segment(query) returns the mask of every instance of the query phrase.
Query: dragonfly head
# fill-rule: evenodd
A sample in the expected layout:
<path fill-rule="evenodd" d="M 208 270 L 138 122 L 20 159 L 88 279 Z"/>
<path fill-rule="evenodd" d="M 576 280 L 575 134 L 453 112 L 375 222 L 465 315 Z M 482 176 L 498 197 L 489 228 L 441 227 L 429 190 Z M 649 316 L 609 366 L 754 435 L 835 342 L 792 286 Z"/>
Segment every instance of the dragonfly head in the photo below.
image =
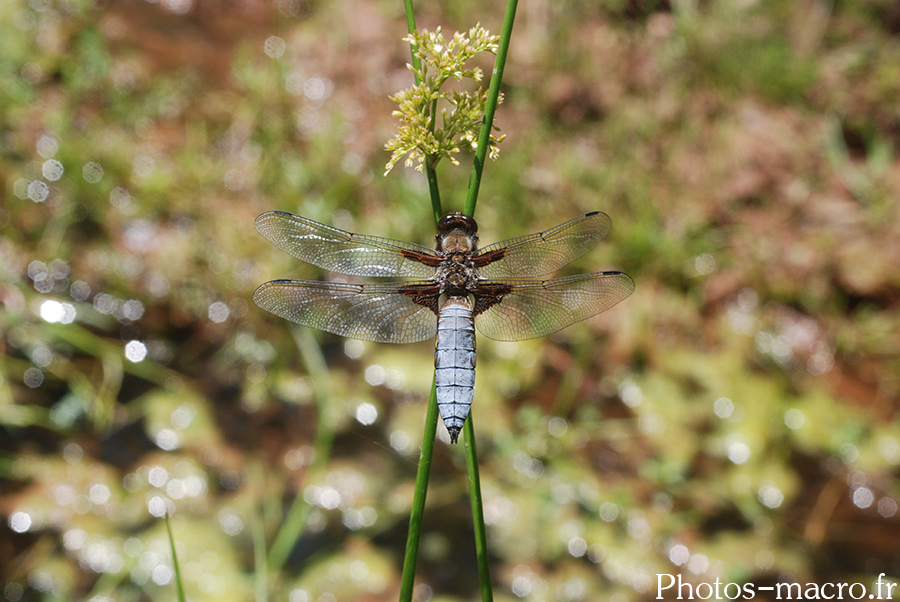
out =
<path fill-rule="evenodd" d="M 474 252 L 477 247 L 477 224 L 473 218 L 460 212 L 452 212 L 442 217 L 438 224 L 438 231 L 436 238 L 437 250 L 445 252 Z"/>

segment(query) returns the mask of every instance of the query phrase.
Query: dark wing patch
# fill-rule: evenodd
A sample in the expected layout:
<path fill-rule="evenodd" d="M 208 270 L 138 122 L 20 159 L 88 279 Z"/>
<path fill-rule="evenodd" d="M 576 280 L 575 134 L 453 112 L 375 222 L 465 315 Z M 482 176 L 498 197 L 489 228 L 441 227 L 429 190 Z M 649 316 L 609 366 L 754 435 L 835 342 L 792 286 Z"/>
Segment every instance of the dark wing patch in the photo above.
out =
<path fill-rule="evenodd" d="M 441 286 L 433 283 L 429 285 L 418 284 L 420 285 L 398 286 L 398 293 L 405 295 L 415 304 L 429 309 L 437 317 L 439 313 L 439 299 L 441 292 Z"/>

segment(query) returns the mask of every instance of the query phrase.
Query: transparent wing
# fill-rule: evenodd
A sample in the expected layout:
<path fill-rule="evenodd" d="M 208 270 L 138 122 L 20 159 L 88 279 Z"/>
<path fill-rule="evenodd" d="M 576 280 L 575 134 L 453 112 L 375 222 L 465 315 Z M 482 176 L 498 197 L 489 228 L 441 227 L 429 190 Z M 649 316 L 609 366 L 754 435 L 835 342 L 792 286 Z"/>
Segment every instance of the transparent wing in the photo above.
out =
<path fill-rule="evenodd" d="M 260 286 L 253 295 L 253 300 L 260 308 L 293 322 L 349 338 L 385 343 L 411 343 L 434 337 L 437 329 L 437 316 L 431 308 L 416 302 L 410 292 L 421 286 L 435 288 L 433 282 L 380 283 L 363 285 L 342 283 L 283 279 L 268 282 Z"/>
<path fill-rule="evenodd" d="M 353 276 L 429 278 L 435 273 L 435 262 L 428 266 L 423 260 L 438 261 L 436 251 L 417 244 L 352 233 L 325 225 L 304 217 L 281 211 L 270 211 L 260 215 L 255 222 L 256 229 L 267 239 L 283 251 L 303 261 L 327 270 Z"/>
<path fill-rule="evenodd" d="M 494 262 L 478 268 L 482 278 L 513 278 L 539 276 L 551 273 L 573 261 L 586 253 L 609 232 L 611 225 L 609 216 L 601 212 L 591 212 L 564 223 L 544 232 L 506 240 L 490 245 L 479 250 L 475 258 L 477 266 L 479 257 L 488 262 L 495 256 Z"/>
<path fill-rule="evenodd" d="M 523 340 L 547 335 L 606 310 L 628 297 L 634 290 L 634 281 L 627 275 L 620 272 L 598 272 L 540 281 L 515 279 L 484 281 L 479 283 L 479 291 L 484 290 L 484 297 L 476 299 L 475 327 L 484 335 L 495 340 L 510 341 Z M 485 309 L 479 313 L 479 302 Z"/>

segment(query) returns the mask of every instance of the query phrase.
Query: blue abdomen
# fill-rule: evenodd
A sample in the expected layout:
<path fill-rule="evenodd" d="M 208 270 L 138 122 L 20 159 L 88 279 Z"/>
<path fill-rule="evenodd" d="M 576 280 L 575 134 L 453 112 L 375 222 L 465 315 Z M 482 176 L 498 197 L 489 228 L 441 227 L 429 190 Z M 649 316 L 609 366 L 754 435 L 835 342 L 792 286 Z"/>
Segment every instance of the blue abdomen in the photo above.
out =
<path fill-rule="evenodd" d="M 476 361 L 474 324 L 471 305 L 466 297 L 450 297 L 441 308 L 439 316 L 435 357 L 435 378 L 438 407 L 452 442 L 456 442 L 459 433 L 469 413 L 473 397 Z"/>

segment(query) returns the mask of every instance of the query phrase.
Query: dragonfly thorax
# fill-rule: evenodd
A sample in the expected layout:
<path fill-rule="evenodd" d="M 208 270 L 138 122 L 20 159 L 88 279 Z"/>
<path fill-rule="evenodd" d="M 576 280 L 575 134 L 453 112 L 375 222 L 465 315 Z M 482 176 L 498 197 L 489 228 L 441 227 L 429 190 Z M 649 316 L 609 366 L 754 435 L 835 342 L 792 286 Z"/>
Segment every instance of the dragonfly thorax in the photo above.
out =
<path fill-rule="evenodd" d="M 459 296 L 465 296 L 474 292 L 478 282 L 478 274 L 470 254 L 454 253 L 443 257 L 440 267 L 436 271 L 434 278 L 441 284 L 441 293 Z"/>
<path fill-rule="evenodd" d="M 471 217 L 458 212 L 448 214 L 440 220 L 436 240 L 436 250 L 440 258 L 440 264 L 434 277 L 440 284 L 441 293 L 453 296 L 466 296 L 475 292 L 479 278 L 473 260 L 477 247 L 477 225 Z"/>

